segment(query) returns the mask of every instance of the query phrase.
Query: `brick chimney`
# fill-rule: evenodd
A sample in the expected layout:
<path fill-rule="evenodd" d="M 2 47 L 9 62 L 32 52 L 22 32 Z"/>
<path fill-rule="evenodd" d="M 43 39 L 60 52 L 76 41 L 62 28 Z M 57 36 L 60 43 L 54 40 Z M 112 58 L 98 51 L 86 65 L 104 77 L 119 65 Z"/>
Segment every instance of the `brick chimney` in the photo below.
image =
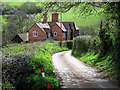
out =
<path fill-rule="evenodd" d="M 47 13 L 43 14 L 43 22 L 47 22 L 47 14 L 45 14 Z"/>
<path fill-rule="evenodd" d="M 59 14 L 56 13 L 52 14 L 52 22 L 58 22 L 58 15 Z"/>

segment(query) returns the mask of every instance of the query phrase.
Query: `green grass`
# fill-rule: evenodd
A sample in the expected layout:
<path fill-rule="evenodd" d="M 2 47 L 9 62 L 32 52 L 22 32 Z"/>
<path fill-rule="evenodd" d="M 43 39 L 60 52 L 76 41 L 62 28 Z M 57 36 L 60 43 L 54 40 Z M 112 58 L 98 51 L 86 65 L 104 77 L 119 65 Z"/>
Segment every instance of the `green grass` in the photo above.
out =
<path fill-rule="evenodd" d="M 98 54 L 94 55 L 94 53 L 90 53 L 91 52 L 83 53 L 83 52 L 75 51 L 73 53 L 74 56 L 75 56 L 78 58 L 82 61 L 88 64 L 88 65 L 94 66 L 95 65 L 95 61 L 97 58 L 98 57 Z M 78 53 L 76 54 L 76 53 Z M 77 55 L 78 54 L 78 55 Z"/>
<path fill-rule="evenodd" d="M 80 16 L 81 12 L 77 11 L 76 12 L 73 8 L 71 9 L 67 12 L 66 13 L 62 13 L 62 21 L 65 22 L 74 22 L 79 28 L 82 27 L 90 26 L 91 27 L 95 27 L 99 26 L 100 21 L 102 17 L 101 15 L 90 15 L 86 17 L 81 15 Z M 53 12 L 49 12 L 48 15 L 48 21 L 52 21 L 52 13 L 55 13 Z M 61 19 L 61 13 L 59 13 L 59 17 L 58 18 L 60 22 Z"/>
<path fill-rule="evenodd" d="M 59 44 L 58 46 L 59 42 L 55 42 L 55 43 L 48 44 L 49 41 L 44 41 L 46 42 L 37 42 L 37 44 L 32 43 L 20 44 L 17 43 L 5 45 L 8 47 L 6 48 L 4 48 L 2 52 L 4 56 L 5 55 L 13 55 L 22 54 L 26 54 L 27 52 L 27 54 L 31 53 L 34 54 L 40 51 L 39 50 L 39 49 L 44 47 L 45 50 L 49 50 L 50 54 L 51 53 L 54 51 L 55 52 L 57 52 L 63 49 L 61 48 L 59 48 Z M 51 45 L 54 45 L 50 47 L 49 45 L 53 44 Z M 55 45 L 56 45 L 56 47 L 52 47 Z"/>
<path fill-rule="evenodd" d="M 29 71 L 30 75 L 25 78 L 27 80 L 25 80 L 27 84 L 30 88 L 35 88 L 33 89 L 39 90 L 41 88 L 46 88 L 47 83 L 50 83 L 50 87 L 53 88 L 58 88 L 60 87 L 60 83 L 59 82 L 56 78 L 56 76 L 54 72 L 53 71 L 54 69 L 52 64 L 51 55 L 56 52 L 68 50 L 68 48 L 63 48 L 65 47 L 61 48 L 59 45 L 59 42 L 50 41 L 47 41 L 43 42 L 38 42 L 35 44 L 31 43 L 21 44 L 8 44 L 7 47 L 2 49 L 3 51 L 2 50 L 3 54 L 3 58 L 5 56 L 11 56 L 11 57 L 15 55 L 16 57 L 16 55 L 31 54 L 30 60 L 28 61 L 29 63 Z M 44 78 L 42 77 L 41 66 L 44 66 L 45 74 L 46 77 Z M 13 85 L 11 84 L 10 84 L 11 86 Z M 4 83 L 3 85 L 5 85 Z"/>
<path fill-rule="evenodd" d="M 25 2 L 2 2 L 3 4 L 7 4 L 13 7 L 16 6 L 20 6 Z"/>
<path fill-rule="evenodd" d="M 72 9 L 68 12 L 63 14 L 63 21 L 71 21 L 75 22 L 76 25 L 80 28 L 82 25 L 84 27 L 89 26 L 93 27 L 94 26 L 98 26 L 99 22 L 99 17 L 101 16 L 96 16 L 92 15 L 88 17 L 84 18 L 86 17 L 80 16 L 78 15 L 80 14 L 77 14 L 73 13 L 73 9 Z"/>
<path fill-rule="evenodd" d="M 39 90 L 40 88 L 44 88 L 48 87 L 46 85 L 46 83 L 50 83 L 51 84 L 51 88 L 57 88 L 59 87 L 59 83 L 56 79 L 55 73 L 53 71 L 54 69 L 52 65 L 51 56 L 52 53 L 55 52 L 66 50 L 68 50 L 64 48 L 60 48 L 58 45 L 58 42 L 57 44 L 53 43 L 47 43 L 46 45 L 41 48 L 43 49 L 39 49 L 39 53 L 38 53 L 34 56 L 33 56 L 31 61 L 30 59 L 31 70 L 32 72 L 33 67 L 35 72 L 36 73 L 29 75 L 31 76 L 27 77 L 27 82 L 34 87 L 34 88 Z M 45 73 L 46 77 L 44 78 L 42 78 L 41 69 L 40 71 L 39 67 L 43 66 L 44 66 L 45 70 Z"/>
<path fill-rule="evenodd" d="M 72 54 L 79 59 L 85 63 L 91 66 L 94 66 L 104 72 L 108 72 L 106 73 L 109 74 L 109 78 L 110 77 L 114 78 L 113 77 L 117 79 L 115 80 L 119 79 L 120 75 L 119 77 L 120 74 L 118 70 L 117 68 L 116 70 L 116 65 L 113 59 L 114 59 L 113 56 L 114 56 L 113 52 L 109 53 L 103 57 L 101 57 L 100 59 L 99 54 L 95 54 L 94 52 L 88 52 L 84 53 L 79 51 L 72 51 Z"/>
<path fill-rule="evenodd" d="M 99 28 L 100 20 L 102 17 L 103 16 L 97 15 L 91 15 L 86 17 L 79 15 L 82 13 L 76 9 L 76 12 L 73 8 L 71 9 L 67 12 L 66 13 L 62 13 L 62 21 L 65 22 L 74 22 L 79 28 L 84 27 Z M 12 6 L 16 6 L 14 5 L 18 6 L 22 5 L 24 2 L 8 2 L 6 3 Z M 53 12 L 48 12 L 48 21 L 52 21 L 52 13 L 55 13 Z M 58 18 L 60 22 L 61 15 L 59 12 L 59 18 Z M 41 3 L 37 3 L 37 6 L 41 6 Z M 42 17 L 42 14 L 41 15 L 39 14 L 37 15 Z M 39 21 L 43 21 L 41 17 L 41 20 Z"/>
<path fill-rule="evenodd" d="M 0 18 L 3 24 L 6 24 L 7 23 L 5 17 L 4 19 L 2 15 L 0 15 Z M 6 16 L 5 14 L 4 16 Z"/>
<path fill-rule="evenodd" d="M 64 13 L 62 13 L 62 22 L 74 22 L 76 26 L 80 29 L 80 32 L 78 33 L 82 34 L 83 34 L 83 33 L 87 35 L 91 34 L 98 35 L 100 23 L 101 18 L 102 20 L 102 15 L 97 15 L 99 14 L 95 15 L 90 15 L 86 17 L 81 15 L 80 16 L 81 12 L 75 11 L 73 10 L 75 9 L 70 9 L 68 12 Z M 50 21 L 51 23 L 52 19 L 52 13 L 55 13 L 53 12 L 49 12 L 47 13 L 48 19 L 47 21 Z M 36 20 L 37 22 L 40 21 L 42 22 L 43 21 L 42 16 L 43 18 L 43 14 L 39 14 L 37 15 L 41 17 L 41 19 L 37 20 L 39 19 Z M 57 13 L 59 14 L 58 19 L 59 23 L 61 21 L 60 17 L 61 19 L 61 13 Z"/>
<path fill-rule="evenodd" d="M 38 0 L 13 0 L 15 1 L 11 0 L 1 0 L 1 2 L 14 2 L 12 3 L 19 2 L 28 2 L 26 1 L 33 2 L 38 2 Z"/>
<path fill-rule="evenodd" d="M 21 2 L 23 1 L 19 2 L 15 1 L 17 2 L 2 2 L 3 4 L 7 4 L 13 7 L 16 6 L 21 6 L 24 2 L 25 4 L 25 1 Z M 37 6 L 40 6 L 42 4 L 40 3 L 36 3 Z M 31 0 L 33 3 L 34 0 L 33 1 Z"/>
<path fill-rule="evenodd" d="M 100 21 L 101 17 L 100 15 L 92 15 L 85 17 L 80 15 L 80 12 L 76 14 L 72 12 L 74 12 L 74 9 L 71 9 L 71 10 L 65 13 L 62 13 L 62 21 L 65 22 L 74 22 L 79 28 L 82 27 L 94 27 L 92 28 L 97 27 L 98 29 Z M 53 12 L 50 13 L 49 11 L 48 16 L 48 21 L 52 21 L 52 14 Z M 59 15 L 58 20 L 61 21 L 61 20 L 60 17 L 61 19 L 61 15 L 59 12 Z M 41 20 L 42 22 L 42 19 Z"/>

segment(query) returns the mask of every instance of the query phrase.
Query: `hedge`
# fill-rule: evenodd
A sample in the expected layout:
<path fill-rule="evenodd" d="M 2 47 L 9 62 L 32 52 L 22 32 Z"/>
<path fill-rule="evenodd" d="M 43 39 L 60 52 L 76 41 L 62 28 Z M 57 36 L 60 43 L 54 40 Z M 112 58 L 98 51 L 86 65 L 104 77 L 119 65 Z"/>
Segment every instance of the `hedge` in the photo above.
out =
<path fill-rule="evenodd" d="M 73 39 L 73 46 L 72 50 L 75 51 L 86 52 L 91 48 L 92 44 L 92 36 L 88 36 L 84 35 L 85 36 L 78 36 Z"/>
<path fill-rule="evenodd" d="M 72 49 L 73 44 L 73 40 L 66 40 L 68 41 L 63 41 L 62 43 L 62 47 L 67 47 L 68 49 Z"/>

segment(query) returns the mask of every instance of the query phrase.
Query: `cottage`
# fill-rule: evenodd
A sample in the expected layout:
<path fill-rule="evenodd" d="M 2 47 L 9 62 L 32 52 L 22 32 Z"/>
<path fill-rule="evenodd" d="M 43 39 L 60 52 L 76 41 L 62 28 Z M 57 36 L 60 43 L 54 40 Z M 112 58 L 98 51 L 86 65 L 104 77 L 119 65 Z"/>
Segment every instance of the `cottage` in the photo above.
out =
<path fill-rule="evenodd" d="M 34 23 L 34 24 L 29 30 L 29 43 L 32 43 L 37 41 L 41 41 L 45 40 L 49 38 L 53 38 L 55 40 L 62 40 L 60 41 L 67 40 L 71 40 L 72 38 L 73 33 L 76 37 L 77 36 L 79 35 L 79 28 L 73 23 L 75 22 L 58 22 L 58 14 L 56 13 L 54 14 L 52 14 L 52 22 L 47 22 L 47 14 L 44 14 L 43 17 L 43 22 Z"/>
<path fill-rule="evenodd" d="M 29 41 L 30 43 L 33 42 L 46 40 L 50 35 L 50 28 L 48 24 L 49 23 L 43 23 L 39 22 L 41 23 L 35 23 L 29 30 Z"/>
<path fill-rule="evenodd" d="M 58 22 L 58 14 L 56 13 L 54 14 L 52 14 L 52 22 L 47 22 L 47 14 L 44 14 L 43 17 L 43 22 L 38 22 L 33 24 L 31 28 L 30 28 L 28 33 L 19 34 L 14 37 L 12 41 L 13 42 L 17 42 L 19 43 L 29 41 L 27 42 L 31 43 L 39 41 L 43 41 L 50 38 L 54 38 L 53 39 L 58 41 L 71 40 L 73 39 L 73 35 L 76 36 L 80 35 L 79 34 L 79 28 L 73 23 L 75 22 Z"/>
<path fill-rule="evenodd" d="M 20 34 L 17 34 L 12 40 L 13 43 L 19 43 L 24 42 L 28 42 L 28 33 L 24 33 Z"/>

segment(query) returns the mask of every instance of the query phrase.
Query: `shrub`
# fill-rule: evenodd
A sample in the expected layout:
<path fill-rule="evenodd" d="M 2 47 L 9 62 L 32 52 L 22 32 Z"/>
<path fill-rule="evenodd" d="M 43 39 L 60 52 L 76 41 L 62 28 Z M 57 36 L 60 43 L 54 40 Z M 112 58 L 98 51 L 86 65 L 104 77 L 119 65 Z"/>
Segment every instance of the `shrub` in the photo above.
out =
<path fill-rule="evenodd" d="M 17 88 L 15 89 L 20 88 L 24 88 L 26 86 L 25 79 L 29 74 L 28 68 L 29 69 L 28 63 L 29 65 L 28 60 L 30 59 L 30 55 L 17 55 L 15 56 L 10 56 L 6 58 L 3 58 L 2 67 L 2 83 L 3 83 L 2 87 L 3 89 L 8 88 L 8 89 L 13 88 Z"/>
<path fill-rule="evenodd" d="M 66 40 L 68 41 L 64 41 L 62 44 L 62 47 L 67 47 L 68 49 L 72 49 L 73 44 L 73 40 Z"/>
<path fill-rule="evenodd" d="M 28 83 L 31 83 L 31 88 L 34 90 L 35 89 L 36 90 L 40 90 L 42 88 L 47 88 L 47 83 L 50 83 L 50 87 L 53 88 L 58 88 L 59 87 L 59 83 L 58 80 L 54 79 L 56 78 L 51 77 L 47 76 L 49 77 L 44 77 L 44 78 L 41 76 L 33 74 L 34 75 L 31 74 L 27 79 Z"/>
<path fill-rule="evenodd" d="M 98 53 L 100 49 L 101 45 L 101 41 L 99 37 L 97 36 L 92 39 L 92 43 L 91 50 L 92 50 L 96 53 Z"/>
<path fill-rule="evenodd" d="M 53 88 L 59 88 L 59 83 L 57 79 L 56 81 L 56 76 L 54 72 L 53 71 L 54 69 L 52 65 L 51 56 L 48 52 L 43 49 L 41 49 L 40 52 L 35 55 L 36 56 L 31 57 L 31 60 L 28 62 L 30 62 L 29 66 L 30 64 L 30 69 L 28 70 L 32 73 L 26 78 L 26 82 L 28 83 L 29 88 L 34 88 L 32 89 L 40 90 L 40 88 L 45 88 L 47 87 L 47 83 L 50 83 L 50 87 Z M 44 66 L 45 78 L 42 77 L 41 66 Z"/>
<path fill-rule="evenodd" d="M 58 42 L 54 43 L 43 42 L 46 44 L 41 48 L 39 48 L 39 52 L 36 53 L 35 56 L 31 57 L 31 60 L 29 60 L 30 65 L 29 63 L 30 69 L 29 67 L 29 72 L 31 72 L 30 74 L 26 79 L 27 85 L 28 83 L 29 88 L 34 88 L 32 89 L 40 90 L 40 88 L 45 88 L 47 87 L 47 83 L 50 83 L 50 87 L 53 88 L 59 88 L 59 84 L 60 86 L 58 79 L 57 81 L 56 76 L 54 72 L 53 71 L 54 69 L 52 64 L 51 55 L 53 52 L 61 51 L 65 49 L 63 49 L 58 46 Z M 44 66 L 45 78 L 42 77 L 41 66 Z"/>
<path fill-rule="evenodd" d="M 86 52 L 91 48 L 92 44 L 92 37 L 90 36 L 79 36 L 73 39 L 73 51 L 76 51 L 74 50 L 82 52 Z"/>
<path fill-rule="evenodd" d="M 3 51 L 3 56 L 4 56 L 2 64 L 3 76 L 2 74 L 3 82 L 3 89 L 9 88 L 7 89 L 13 88 L 20 89 L 24 89 L 26 88 L 31 90 L 36 89 L 40 90 L 40 88 L 48 87 L 46 85 L 47 83 L 51 83 L 50 84 L 51 89 L 52 88 L 58 88 L 61 86 L 56 78 L 55 72 L 53 72 L 54 68 L 53 67 L 51 58 L 51 54 L 56 52 L 68 50 L 68 48 L 63 48 L 59 47 L 59 42 L 55 41 L 45 41 L 43 42 L 38 42 L 35 44 L 31 43 L 25 44 L 10 44 L 6 47 L 2 49 Z M 44 66 L 45 78 L 42 77 L 41 66 Z M 8 54 L 9 56 L 9 57 L 7 56 Z M 26 55 L 27 54 L 29 55 Z"/>
<path fill-rule="evenodd" d="M 65 41 L 62 42 L 62 47 L 66 47 L 67 49 L 67 42 Z"/>

